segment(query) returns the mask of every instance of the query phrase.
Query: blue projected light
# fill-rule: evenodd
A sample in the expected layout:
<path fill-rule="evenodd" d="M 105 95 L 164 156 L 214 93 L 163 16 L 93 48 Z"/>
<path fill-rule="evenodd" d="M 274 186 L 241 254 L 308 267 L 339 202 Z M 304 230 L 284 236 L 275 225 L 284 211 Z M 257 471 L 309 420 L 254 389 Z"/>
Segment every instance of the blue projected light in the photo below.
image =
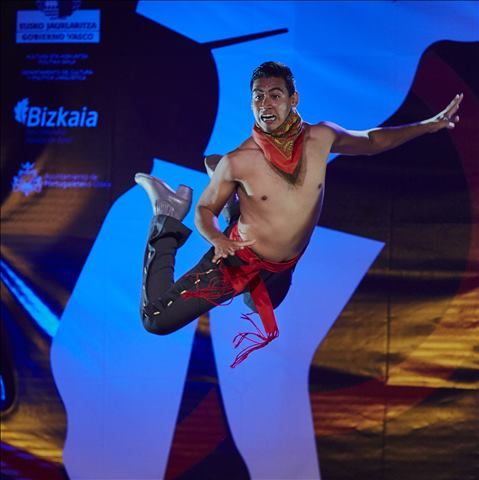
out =
<path fill-rule="evenodd" d="M 35 293 L 8 265 L 4 260 L 0 260 L 0 277 L 12 294 L 27 311 L 36 322 L 49 336 L 53 337 L 56 335 L 59 325 L 59 319 Z"/>

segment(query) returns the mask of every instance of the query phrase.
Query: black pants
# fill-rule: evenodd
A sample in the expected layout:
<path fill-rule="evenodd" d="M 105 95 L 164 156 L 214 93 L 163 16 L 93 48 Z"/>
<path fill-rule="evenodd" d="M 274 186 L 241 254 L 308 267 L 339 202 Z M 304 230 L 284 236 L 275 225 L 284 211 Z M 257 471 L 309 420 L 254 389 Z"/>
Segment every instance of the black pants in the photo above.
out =
<path fill-rule="evenodd" d="M 218 264 L 211 262 L 214 255 L 214 247 L 210 248 L 197 264 L 176 282 L 174 280 L 175 255 L 178 248 L 183 245 L 191 233 L 190 229 L 174 218 L 162 215 L 153 217 L 146 247 L 144 261 L 141 307 L 141 316 L 145 329 L 153 334 L 165 335 L 178 330 L 215 306 L 212 302 L 201 298 L 182 298 L 182 291 L 194 291 L 212 283 L 221 282 L 223 276 Z M 261 275 L 269 292 L 274 308 L 280 305 L 289 290 L 293 268 L 287 271 L 276 273 L 262 271 Z M 223 260 L 227 265 L 236 266 L 245 263 L 236 256 L 230 256 Z M 244 300 L 250 309 L 255 310 L 249 292 L 244 291 Z M 223 303 L 231 299 L 236 293 L 229 293 L 216 300 L 216 303 Z M 230 226 L 224 233 L 229 234 Z"/>

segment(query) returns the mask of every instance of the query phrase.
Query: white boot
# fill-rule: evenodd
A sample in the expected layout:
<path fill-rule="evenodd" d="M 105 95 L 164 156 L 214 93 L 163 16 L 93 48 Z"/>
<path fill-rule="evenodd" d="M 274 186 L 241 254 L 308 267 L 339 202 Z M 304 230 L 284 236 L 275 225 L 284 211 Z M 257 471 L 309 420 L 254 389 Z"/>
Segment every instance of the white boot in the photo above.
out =
<path fill-rule="evenodd" d="M 189 211 L 191 207 L 192 199 L 192 189 L 185 185 L 180 185 L 176 192 L 163 181 L 150 175 L 143 173 L 137 173 L 135 176 L 135 182 L 144 188 L 150 200 L 153 210 L 153 215 L 167 215 L 182 221 Z"/>

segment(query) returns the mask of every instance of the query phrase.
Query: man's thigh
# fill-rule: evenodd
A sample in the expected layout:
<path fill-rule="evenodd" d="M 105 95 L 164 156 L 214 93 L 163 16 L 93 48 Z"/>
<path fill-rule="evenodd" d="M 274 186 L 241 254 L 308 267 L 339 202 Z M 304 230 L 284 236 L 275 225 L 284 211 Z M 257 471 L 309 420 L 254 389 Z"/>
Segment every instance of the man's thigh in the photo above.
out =
<path fill-rule="evenodd" d="M 220 264 L 211 262 L 214 255 L 214 248 L 211 248 L 194 267 L 181 277 L 165 292 L 158 298 L 149 303 L 142 311 L 148 318 L 144 320 L 148 325 L 148 330 L 153 333 L 162 334 L 171 333 L 181 328 L 216 306 L 229 301 L 237 294 L 225 284 Z M 228 257 L 224 262 L 229 265 L 237 265 L 243 263 L 236 257 Z"/>

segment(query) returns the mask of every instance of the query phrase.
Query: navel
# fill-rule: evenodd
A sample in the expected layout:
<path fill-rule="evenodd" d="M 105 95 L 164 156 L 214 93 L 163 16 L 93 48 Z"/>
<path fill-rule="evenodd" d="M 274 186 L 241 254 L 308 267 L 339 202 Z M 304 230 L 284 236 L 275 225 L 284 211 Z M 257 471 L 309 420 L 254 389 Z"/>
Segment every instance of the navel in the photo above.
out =
<path fill-rule="evenodd" d="M 322 184 L 321 182 L 318 186 L 318 189 L 321 189 L 322 188 Z"/>
<path fill-rule="evenodd" d="M 261 198 L 261 200 L 265 201 L 266 200 L 269 198 L 265 195 L 264 194 Z"/>

